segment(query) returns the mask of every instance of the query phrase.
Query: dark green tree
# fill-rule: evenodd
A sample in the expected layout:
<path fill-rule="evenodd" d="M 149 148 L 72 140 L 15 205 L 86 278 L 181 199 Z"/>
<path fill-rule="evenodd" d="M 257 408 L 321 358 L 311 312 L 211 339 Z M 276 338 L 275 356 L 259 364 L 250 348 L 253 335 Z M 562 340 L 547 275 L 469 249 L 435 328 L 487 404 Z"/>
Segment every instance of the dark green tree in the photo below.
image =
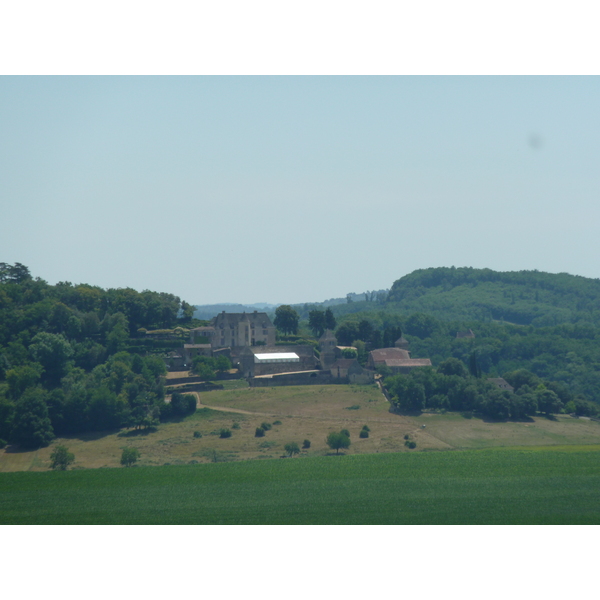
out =
<path fill-rule="evenodd" d="M 287 452 L 289 457 L 293 457 L 292 456 L 300 453 L 300 449 L 297 443 L 293 442 L 289 443 L 284 446 L 285 451 Z"/>
<path fill-rule="evenodd" d="M 73 356 L 74 352 L 72 347 L 62 334 L 55 334 L 44 332 L 40 332 L 33 337 L 29 350 L 34 360 L 40 363 L 44 369 L 44 376 L 48 378 L 51 382 L 56 383 L 66 374 L 67 364 L 69 360 Z"/>
<path fill-rule="evenodd" d="M 51 442 L 54 437 L 54 433 L 48 413 L 46 402 L 47 393 L 43 389 L 39 388 L 28 388 L 16 404 L 13 422 L 13 427 L 11 435 L 11 442 L 27 448 L 37 448 L 46 446 Z"/>
<path fill-rule="evenodd" d="M 310 328 L 315 336 L 318 337 L 322 336 L 326 328 L 325 323 L 325 312 L 318 310 L 313 310 L 309 312 L 309 319 L 308 323 Z"/>
<path fill-rule="evenodd" d="M 289 305 L 281 305 L 276 309 L 274 323 L 275 327 L 285 335 L 288 334 L 296 334 L 298 330 L 299 316 L 297 312 Z"/>
<path fill-rule="evenodd" d="M 449 358 L 442 362 L 441 362 L 437 370 L 441 374 L 448 376 L 453 375 L 459 376 L 464 378 L 468 376 L 468 372 L 463 362 L 456 358 Z"/>
<path fill-rule="evenodd" d="M 349 437 L 340 432 L 331 432 L 327 437 L 326 442 L 329 447 L 336 450 L 336 454 L 339 454 L 340 449 L 348 449 L 351 443 Z"/>
<path fill-rule="evenodd" d="M 336 325 L 336 320 L 331 309 L 329 308 L 328 307 L 325 311 L 324 320 L 324 325 L 325 329 L 333 331 L 335 329 Z"/>
<path fill-rule="evenodd" d="M 140 456 L 140 451 L 136 448 L 131 447 L 127 447 L 123 449 L 121 459 L 121 464 L 126 467 L 130 467 L 135 464 L 138 460 Z"/>
<path fill-rule="evenodd" d="M 58 445 L 53 451 L 50 457 L 51 461 L 51 469 L 56 470 L 67 470 L 67 467 L 74 462 L 75 457 L 73 453 L 70 453 L 67 447 L 62 445 Z"/>

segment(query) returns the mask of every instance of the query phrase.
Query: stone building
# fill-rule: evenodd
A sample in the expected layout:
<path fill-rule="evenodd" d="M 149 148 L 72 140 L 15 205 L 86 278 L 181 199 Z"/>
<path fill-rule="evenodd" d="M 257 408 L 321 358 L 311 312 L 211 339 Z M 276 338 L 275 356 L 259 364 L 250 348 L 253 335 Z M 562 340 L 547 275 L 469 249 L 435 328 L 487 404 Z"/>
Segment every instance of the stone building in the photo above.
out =
<path fill-rule="evenodd" d="M 339 358 L 329 367 L 331 376 L 331 383 L 368 384 L 374 382 L 374 372 L 363 368 L 358 362 L 357 358 L 349 359 Z"/>
<path fill-rule="evenodd" d="M 211 325 L 194 329 L 190 333 L 190 342 L 195 343 L 210 343 L 212 350 L 227 347 L 232 348 L 261 345 L 271 346 L 275 344 L 276 334 L 276 329 L 266 313 L 255 311 L 251 313 L 228 313 L 224 311 L 212 319 Z"/>
<path fill-rule="evenodd" d="M 311 345 L 290 345 L 269 347 L 259 346 L 242 348 L 239 354 L 239 368 L 244 377 L 252 377 L 269 374 L 311 371 L 319 368 L 319 362 Z"/>
<path fill-rule="evenodd" d="M 388 348 L 373 350 L 369 354 L 367 366 L 372 369 L 376 369 L 381 366 L 385 366 L 389 368 L 395 373 L 407 374 L 415 368 L 426 367 L 432 366 L 430 359 L 411 359 L 409 351 L 401 348 L 396 347 L 394 348 Z"/>

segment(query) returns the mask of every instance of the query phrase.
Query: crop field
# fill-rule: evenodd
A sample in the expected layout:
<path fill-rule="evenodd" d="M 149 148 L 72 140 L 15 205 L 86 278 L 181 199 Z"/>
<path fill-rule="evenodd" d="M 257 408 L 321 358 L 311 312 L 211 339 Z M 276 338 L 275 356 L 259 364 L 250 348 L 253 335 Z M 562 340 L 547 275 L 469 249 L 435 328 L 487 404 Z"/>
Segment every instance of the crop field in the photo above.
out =
<path fill-rule="evenodd" d="M 0 473 L 0 524 L 600 524 L 600 452 L 598 446 L 570 446 L 565 448 L 505 449 L 310 457 L 302 458 L 174 466 L 97 469 L 36 473 Z"/>
<path fill-rule="evenodd" d="M 375 386 L 307 386 L 272 388 L 241 388 L 242 381 L 230 381 L 231 389 L 198 393 L 199 407 L 195 414 L 176 422 L 163 423 L 154 431 L 112 431 L 83 434 L 55 440 L 49 447 L 31 451 L 20 451 L 10 448 L 0 452 L 0 472 L 27 471 L 48 471 L 50 463 L 50 454 L 56 445 L 65 444 L 75 456 L 74 469 L 110 467 L 119 467 L 122 449 L 127 446 L 137 448 L 141 455 L 139 466 L 192 465 L 203 463 L 277 459 L 285 454 L 284 446 L 291 441 L 301 446 L 305 439 L 311 440 L 310 448 L 303 450 L 301 458 L 323 456 L 331 453 L 325 442 L 328 433 L 345 427 L 351 433 L 351 447 L 343 453 L 350 455 L 393 453 L 413 453 L 422 451 L 497 448 L 508 446 L 536 446 L 600 444 L 600 422 L 561 416 L 553 420 L 540 417 L 523 422 L 490 422 L 475 418 L 469 419 L 455 413 L 402 416 L 389 413 L 389 404 Z M 255 437 L 256 428 L 265 422 L 272 426 L 263 437 Z M 406 434 L 418 444 L 415 450 L 410 450 L 404 445 Z M 359 431 L 367 424 L 370 431 L 369 438 L 359 439 Z M 231 429 L 231 437 L 222 439 L 218 435 L 221 428 Z"/>

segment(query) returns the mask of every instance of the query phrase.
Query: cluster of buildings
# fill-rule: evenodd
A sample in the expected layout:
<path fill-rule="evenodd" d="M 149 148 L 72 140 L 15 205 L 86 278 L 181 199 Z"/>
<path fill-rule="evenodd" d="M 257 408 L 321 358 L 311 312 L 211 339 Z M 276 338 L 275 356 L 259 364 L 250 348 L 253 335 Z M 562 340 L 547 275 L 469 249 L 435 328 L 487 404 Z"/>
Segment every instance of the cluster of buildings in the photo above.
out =
<path fill-rule="evenodd" d="M 333 332 L 327 330 L 318 341 L 318 356 L 313 345 L 275 345 L 276 330 L 266 313 L 255 311 L 251 313 L 221 313 L 214 318 L 209 326 L 196 328 L 190 331 L 190 343 L 185 344 L 179 351 L 171 352 L 165 359 L 169 369 L 174 371 L 189 369 L 195 356 L 227 356 L 252 386 L 263 386 L 338 383 L 368 383 L 373 381 L 376 369 L 384 364 L 395 373 L 409 373 L 412 369 L 431 365 L 430 359 L 412 359 L 408 350 L 408 342 L 401 336 L 392 348 L 374 350 L 369 353 L 367 367 L 363 368 L 355 358 L 345 358 L 347 347 L 339 346 Z"/>

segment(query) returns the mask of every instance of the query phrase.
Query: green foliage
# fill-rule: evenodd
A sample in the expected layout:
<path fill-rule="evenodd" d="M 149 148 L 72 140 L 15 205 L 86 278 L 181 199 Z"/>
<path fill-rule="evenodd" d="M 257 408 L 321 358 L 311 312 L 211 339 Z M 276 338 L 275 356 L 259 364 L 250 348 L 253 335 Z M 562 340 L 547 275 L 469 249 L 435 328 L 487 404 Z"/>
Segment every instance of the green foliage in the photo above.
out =
<path fill-rule="evenodd" d="M 350 433 L 348 429 L 343 429 L 339 432 L 342 434 L 349 438 L 350 438 Z"/>
<path fill-rule="evenodd" d="M 54 432 L 48 414 L 47 403 L 46 405 L 47 392 L 40 388 L 28 388 L 15 405 L 15 409 L 13 421 L 13 427 L 11 435 L 11 442 L 26 448 L 46 447 L 54 437 Z"/>
<path fill-rule="evenodd" d="M 283 423 L 279 420 L 277 420 L 273 422 L 273 426 L 281 425 Z"/>
<path fill-rule="evenodd" d="M 409 449 L 413 449 L 416 448 L 416 442 L 414 441 L 408 440 L 405 443 L 405 447 L 406 445 Z"/>
<path fill-rule="evenodd" d="M 339 449 L 345 449 L 349 448 L 351 443 L 349 436 L 348 436 L 341 432 L 333 432 L 328 435 L 326 439 L 326 443 L 331 449 L 336 450 L 336 454 L 339 454 Z"/>
<path fill-rule="evenodd" d="M 365 424 L 362 429 L 363 430 L 368 432 L 370 431 L 370 427 L 369 429 L 368 425 Z"/>
<path fill-rule="evenodd" d="M 120 461 L 123 466 L 127 467 L 131 467 L 137 462 L 140 457 L 140 453 L 137 448 L 129 447 L 125 447 L 122 452 L 121 460 Z"/>
<path fill-rule="evenodd" d="M 194 431 L 193 436 L 195 438 L 202 438 L 202 433 L 199 431 Z"/>
<path fill-rule="evenodd" d="M 255 431 L 255 437 L 264 437 L 265 435 L 265 429 L 264 429 L 261 427 L 257 427 Z"/>
<path fill-rule="evenodd" d="M 370 437 L 369 436 L 369 431 L 364 429 L 359 432 L 359 438 L 363 438 L 362 439 Z"/>
<path fill-rule="evenodd" d="M 298 331 L 299 315 L 290 305 L 280 305 L 275 312 L 275 318 L 273 322 L 276 328 L 284 334 L 291 334 L 296 335 Z"/>
<path fill-rule="evenodd" d="M 51 469 L 56 470 L 66 470 L 69 465 L 73 463 L 75 458 L 73 453 L 70 453 L 67 447 L 62 445 L 58 445 L 53 451 L 50 456 L 51 462 Z"/>
<path fill-rule="evenodd" d="M 267 431 L 271 429 L 272 428 L 272 424 L 266 422 L 262 422 L 260 426 L 263 430 Z"/>
<path fill-rule="evenodd" d="M 237 430 L 240 429 L 240 424 L 238 422 L 234 422 L 232 426 L 232 430 L 233 429 Z"/>
<path fill-rule="evenodd" d="M 300 453 L 300 449 L 297 443 L 296 442 L 292 442 L 285 445 L 284 448 L 289 457 L 291 457 L 295 455 Z"/>
<path fill-rule="evenodd" d="M 359 357 L 357 351 L 352 348 L 344 348 L 342 351 L 342 357 L 346 359 L 351 359 Z"/>
<path fill-rule="evenodd" d="M 311 445 L 311 441 L 307 439 L 303 440 L 302 449 L 309 449 Z"/>
<path fill-rule="evenodd" d="M 221 428 L 219 431 L 219 437 L 223 439 L 228 438 L 232 436 L 232 433 L 230 429 L 226 428 Z"/>

